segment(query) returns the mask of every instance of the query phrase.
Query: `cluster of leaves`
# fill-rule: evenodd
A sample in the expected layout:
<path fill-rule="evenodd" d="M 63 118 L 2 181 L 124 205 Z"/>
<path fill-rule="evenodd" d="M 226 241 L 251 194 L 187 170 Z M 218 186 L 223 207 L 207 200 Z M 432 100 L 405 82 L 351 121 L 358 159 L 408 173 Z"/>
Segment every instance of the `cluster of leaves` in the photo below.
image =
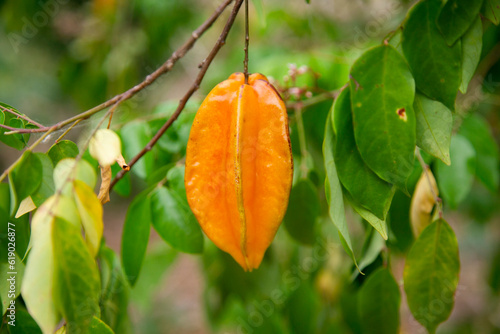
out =
<path fill-rule="evenodd" d="M 479 62 L 482 48 L 482 24 L 480 16 L 482 1 L 449 0 L 444 5 L 439 1 L 425 0 L 419 2 L 411 9 L 402 25 L 381 45 L 364 52 L 351 68 L 349 83 L 338 96 L 327 120 L 324 146 L 325 168 L 327 172 L 326 189 L 331 218 L 338 228 L 345 248 L 356 262 L 344 215 L 344 197 L 354 210 L 387 240 L 388 236 L 387 222 L 394 196 L 398 193 L 409 195 L 415 186 L 415 175 L 419 176 L 423 168 L 415 164 L 415 149 L 424 151 L 430 155 L 427 161 L 435 166 L 438 184 L 446 203 L 455 208 L 468 194 L 475 174 L 494 192 L 498 187 L 498 153 L 488 125 L 481 118 L 474 116 L 464 122 L 464 135 L 458 134 L 452 137 L 453 113 L 458 89 L 464 94 Z M 448 318 L 453 307 L 453 295 L 458 283 L 459 261 L 457 240 L 452 229 L 443 219 L 437 219 L 424 230 L 411 247 L 405 265 L 404 284 L 409 306 L 416 319 L 433 334 L 440 323 Z M 397 319 L 400 300 L 398 292 L 386 297 L 388 309 L 372 308 L 371 316 L 378 319 Z M 383 333 L 398 333 L 398 323 L 387 322 L 392 327 L 384 329 Z M 485 1 L 483 15 L 491 17 L 489 1 Z M 370 276 L 365 284 L 374 284 L 375 279 Z M 393 225 L 401 223 L 394 219 Z"/>

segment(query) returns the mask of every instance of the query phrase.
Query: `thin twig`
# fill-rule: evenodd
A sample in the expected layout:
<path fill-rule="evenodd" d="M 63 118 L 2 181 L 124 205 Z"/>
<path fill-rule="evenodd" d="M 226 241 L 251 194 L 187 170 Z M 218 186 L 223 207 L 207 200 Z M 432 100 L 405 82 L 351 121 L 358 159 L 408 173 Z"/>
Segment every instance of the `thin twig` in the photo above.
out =
<path fill-rule="evenodd" d="M 170 71 L 176 62 L 184 56 L 188 52 L 203 33 L 208 30 L 219 17 L 225 9 L 234 0 L 225 0 L 206 21 L 195 30 L 187 41 L 173 53 L 167 61 L 152 73 L 150 74 L 140 83 L 121 94 L 117 95 L 111 99 L 95 107 L 63 121 L 57 123 L 51 126 L 46 126 L 36 129 L 15 129 L 4 134 L 25 133 L 37 133 L 49 131 L 49 129 L 58 130 L 80 119 L 86 119 L 98 112 L 111 106 L 121 101 L 122 102 L 131 98 L 139 92 L 149 86 L 154 82 L 162 75 Z"/>
<path fill-rule="evenodd" d="M 163 125 L 149 142 L 137 155 L 132 158 L 128 164 L 131 169 L 138 160 L 153 148 L 153 147 L 160 138 L 178 117 L 183 110 L 187 102 L 194 93 L 194 92 L 198 90 L 201 83 L 211 63 L 226 41 L 227 36 L 234 22 L 240 8 L 244 0 L 236 0 L 232 11 L 222 32 L 213 48 L 206 59 L 202 63 L 199 73 L 192 85 L 180 101 L 176 110 L 174 113 Z M 127 171 L 125 170 L 121 170 L 112 181 L 110 185 L 110 191 L 119 180 L 124 176 Z"/>
<path fill-rule="evenodd" d="M 16 133 L 21 133 L 16 131 L 20 130 L 24 130 L 24 129 L 12 127 L 7 125 L 1 124 L 0 123 L 0 128 L 5 128 L 3 129 L 10 130 L 4 133 L 4 134 L 8 135 Z"/>
<path fill-rule="evenodd" d="M 442 200 L 437 194 L 434 189 L 434 187 L 429 174 L 429 167 L 425 162 L 422 157 L 420 151 L 421 150 L 417 147 L 415 150 L 415 154 L 425 174 L 430 189 L 438 210 L 439 216 L 441 218 L 443 217 Z"/>
<path fill-rule="evenodd" d="M 41 127 L 45 127 L 45 126 L 33 120 L 27 116 L 16 112 L 11 109 L 5 107 L 0 105 L 0 108 L 4 111 L 8 112 L 14 115 L 19 118 L 23 119 L 29 123 L 41 128 Z"/>
<path fill-rule="evenodd" d="M 113 116 L 115 111 L 124 100 L 122 98 L 115 103 L 109 111 L 109 119 L 107 127 L 108 130 L 110 128 Z"/>
<path fill-rule="evenodd" d="M 317 95 L 305 100 L 299 101 L 295 101 L 286 103 L 286 105 L 287 109 L 295 109 L 299 104 L 301 108 L 306 108 L 313 105 L 329 100 L 335 99 L 339 93 L 340 89 L 335 91 L 330 91 Z"/>
<path fill-rule="evenodd" d="M 2 182 L 5 178 L 21 161 L 24 154 L 22 154 L 19 158 L 4 171 L 0 176 L 0 182 Z M 35 148 L 47 137 L 55 130 L 51 129 L 50 129 L 46 132 L 37 140 L 30 146 L 24 151 L 31 151 Z"/>
<path fill-rule="evenodd" d="M 55 141 L 55 143 L 57 143 L 63 139 L 67 134 L 70 131 L 78 124 L 82 121 L 84 120 L 82 119 L 78 119 L 80 120 L 77 120 L 60 135 Z"/>
<path fill-rule="evenodd" d="M 245 84 L 248 84 L 248 79 L 249 75 L 248 70 L 248 64 L 249 56 L 248 58 L 249 46 L 249 19 L 248 0 L 245 0 L 245 41 L 244 54 L 245 52 L 244 61 L 244 79 Z"/>

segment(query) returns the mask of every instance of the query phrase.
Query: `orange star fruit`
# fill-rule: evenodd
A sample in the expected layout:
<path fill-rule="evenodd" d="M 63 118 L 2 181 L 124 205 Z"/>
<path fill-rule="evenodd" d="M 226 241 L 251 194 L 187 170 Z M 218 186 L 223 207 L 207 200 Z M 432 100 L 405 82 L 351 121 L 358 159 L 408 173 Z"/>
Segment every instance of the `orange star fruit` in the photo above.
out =
<path fill-rule="evenodd" d="M 244 74 L 235 73 L 212 89 L 199 108 L 192 126 L 187 148 L 185 175 L 185 184 L 188 202 L 201 227 L 207 236 L 222 250 L 230 254 L 246 271 L 258 268 L 266 251 L 273 239 L 286 211 L 293 177 L 293 161 L 290 143 L 287 112 L 284 102 L 276 90 L 262 74 L 253 74 L 249 76 L 248 84 L 244 84 Z"/>

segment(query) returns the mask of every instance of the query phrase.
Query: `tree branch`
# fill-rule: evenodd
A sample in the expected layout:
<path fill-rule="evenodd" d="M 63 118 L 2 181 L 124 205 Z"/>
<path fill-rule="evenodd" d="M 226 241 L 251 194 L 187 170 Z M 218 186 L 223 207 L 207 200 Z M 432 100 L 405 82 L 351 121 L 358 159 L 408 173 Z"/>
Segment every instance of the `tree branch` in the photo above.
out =
<path fill-rule="evenodd" d="M 131 169 L 137 161 L 149 151 L 150 151 L 159 139 L 178 117 L 183 110 L 187 102 L 190 98 L 198 89 L 211 63 L 226 41 L 227 36 L 232 27 L 239 10 L 244 0 L 236 0 L 236 2 L 224 28 L 213 48 L 207 57 L 202 63 L 199 73 L 192 85 L 180 101 L 176 110 L 172 116 L 168 119 L 144 148 L 135 156 L 130 161 L 128 164 Z M 110 191 L 119 180 L 124 176 L 127 171 L 125 170 L 121 170 L 112 181 L 110 185 Z"/>
<path fill-rule="evenodd" d="M 184 56 L 193 46 L 202 34 L 208 30 L 219 17 L 225 9 L 234 0 L 225 0 L 206 21 L 195 30 L 187 41 L 173 53 L 167 61 L 152 73 L 150 74 L 140 83 L 121 94 L 117 95 L 111 99 L 95 107 L 63 121 L 57 123 L 51 126 L 43 126 L 37 129 L 16 129 L 5 133 L 5 134 L 24 133 L 35 133 L 46 132 L 50 130 L 56 131 L 78 120 L 86 119 L 98 112 L 118 103 L 118 104 L 131 98 L 139 92 L 147 87 L 157 80 L 162 75 L 170 71 L 176 62 Z"/>

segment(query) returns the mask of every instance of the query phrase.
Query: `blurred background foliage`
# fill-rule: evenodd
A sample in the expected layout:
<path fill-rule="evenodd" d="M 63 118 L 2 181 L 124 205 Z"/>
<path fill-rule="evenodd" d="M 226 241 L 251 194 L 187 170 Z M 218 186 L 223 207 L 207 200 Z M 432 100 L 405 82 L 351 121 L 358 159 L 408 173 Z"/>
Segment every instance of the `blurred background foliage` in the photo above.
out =
<path fill-rule="evenodd" d="M 298 200 L 296 204 L 309 214 L 308 225 L 296 234 L 312 233 L 312 237 L 296 242 L 282 226 L 259 270 L 247 274 L 226 254 L 207 241 L 202 256 L 181 255 L 169 247 L 153 232 L 140 278 L 134 288 L 120 294 L 118 299 L 109 301 L 118 307 L 131 300 L 128 310 L 132 327 L 117 314 L 102 315 L 120 322 L 124 333 L 361 333 L 356 297 L 365 276 L 357 275 L 350 260 L 341 247 L 335 228 L 328 218 L 323 186 L 324 172 L 321 152 L 325 119 L 333 101 L 328 100 L 305 109 L 303 115 L 309 157 L 305 163 L 309 171 L 307 188 L 314 194 L 309 201 Z M 97 105 L 136 84 L 161 64 L 221 2 L 213 0 L 0 0 L 0 101 L 10 104 L 40 123 L 48 125 Z M 403 21 L 411 3 L 394 0 L 310 0 L 253 0 L 251 7 L 250 71 L 263 73 L 282 87 L 290 65 L 307 66 L 319 75 L 317 86 L 322 91 L 338 90 L 347 82 L 350 66 L 364 50 L 379 43 Z M 500 203 L 498 189 L 489 190 L 476 180 L 470 193 L 456 211 L 446 211 L 445 216 L 458 235 L 462 268 L 453 315 L 439 330 L 443 333 L 500 333 Z M 243 20 L 240 16 L 226 43 L 210 68 L 201 86 L 179 119 L 156 146 L 115 189 L 116 193 L 105 207 L 105 237 L 110 248 L 119 253 L 125 211 L 132 197 L 156 179 L 151 171 L 162 173 L 184 157 L 190 125 L 203 96 L 216 84 L 243 67 Z M 113 119 L 113 126 L 121 134 L 127 160 L 140 150 L 173 110 L 197 73 L 198 65 L 207 55 L 223 26 L 223 19 L 215 24 L 169 74 L 128 102 L 123 103 Z M 413 240 L 408 219 L 410 199 L 398 192 L 390 212 L 390 234 L 387 248 L 364 222 L 348 211 L 354 247 L 367 275 L 389 261 L 398 284 L 402 281 L 403 256 Z M 500 137 L 500 73 L 499 50 L 500 28 L 485 22 L 482 59 L 478 77 L 467 95 L 459 97 L 458 120 L 470 113 L 478 113 L 487 120 L 498 144 Z M 423 330 L 411 316 L 403 300 L 401 315 L 402 333 L 416 333 Z M 295 115 L 291 112 L 291 132 L 295 166 L 299 166 L 301 157 Z M 17 156 L 18 151 L 2 146 L 0 166 L 3 171 Z M 113 251 L 105 249 L 101 255 L 101 266 L 116 266 Z M 82 122 L 69 136 L 77 142 L 91 121 Z M 300 76 L 297 85 L 314 87 L 314 76 Z M 416 166 L 413 186 L 421 173 Z"/>

